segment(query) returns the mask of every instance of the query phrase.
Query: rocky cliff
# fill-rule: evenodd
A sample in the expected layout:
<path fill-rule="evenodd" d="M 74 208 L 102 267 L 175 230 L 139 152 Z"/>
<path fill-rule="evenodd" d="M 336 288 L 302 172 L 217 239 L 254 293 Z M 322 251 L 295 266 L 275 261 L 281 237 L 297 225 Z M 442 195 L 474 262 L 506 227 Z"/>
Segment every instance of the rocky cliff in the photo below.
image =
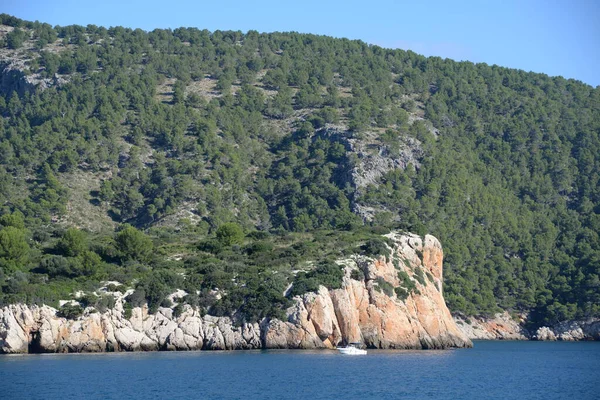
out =
<path fill-rule="evenodd" d="M 330 348 L 344 342 L 362 342 L 370 348 L 420 349 L 425 348 L 471 347 L 471 342 L 457 327 L 444 301 L 442 294 L 442 248 L 437 239 L 429 235 L 424 238 L 415 235 L 392 233 L 387 235 L 392 245 L 387 255 L 376 258 L 357 256 L 339 262 L 346 269 L 341 289 L 329 290 L 322 286 L 317 292 L 295 297 L 294 305 L 287 310 L 287 321 L 273 319 L 235 325 L 229 318 L 200 315 L 198 311 L 186 305 L 182 314 L 175 317 L 172 309 L 162 308 L 154 315 L 148 313 L 147 307 L 134 308 L 129 318 L 124 317 L 124 294 L 115 293 L 116 303 L 114 308 L 102 313 L 89 309 L 76 321 L 58 317 L 56 309 L 46 306 L 9 305 L 0 310 L 0 353 L 55 352 L 95 352 L 108 351 L 291 348 L 307 349 Z"/>
<path fill-rule="evenodd" d="M 565 321 L 552 326 L 543 326 L 536 329 L 529 330 L 525 328 L 527 321 L 526 315 L 522 315 L 516 320 L 512 318 L 508 312 L 496 314 L 493 318 L 467 317 L 455 316 L 455 321 L 459 329 L 466 336 L 472 340 L 508 340 L 569 341 L 600 340 L 600 319 L 593 319 L 578 321 Z"/>
<path fill-rule="evenodd" d="M 531 338 L 531 334 L 521 325 L 525 323 L 525 320 L 515 321 L 508 312 L 496 314 L 493 318 L 466 317 L 456 316 L 455 321 L 460 330 L 468 337 L 473 340 L 527 340 Z"/>
<path fill-rule="evenodd" d="M 545 326 L 538 328 L 532 337 L 534 340 L 545 341 L 552 341 L 559 340 L 563 341 L 600 340 L 600 319 L 588 319 L 590 320 L 578 321 L 566 321 L 550 327 Z"/>

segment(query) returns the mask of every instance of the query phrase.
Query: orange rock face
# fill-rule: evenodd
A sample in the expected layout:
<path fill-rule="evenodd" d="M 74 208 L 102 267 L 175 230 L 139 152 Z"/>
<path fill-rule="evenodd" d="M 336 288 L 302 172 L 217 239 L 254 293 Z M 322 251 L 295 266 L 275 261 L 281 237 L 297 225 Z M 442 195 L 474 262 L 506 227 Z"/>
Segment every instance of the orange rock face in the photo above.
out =
<path fill-rule="evenodd" d="M 362 342 L 372 348 L 428 348 L 471 347 L 471 342 L 457 327 L 445 303 L 442 293 L 443 252 L 439 241 L 429 234 L 423 239 L 418 236 L 392 233 L 388 236 L 394 244 L 389 257 L 382 256 L 376 259 L 356 258 L 346 265 L 346 276 L 341 289 L 328 291 L 322 287 L 317 294 L 307 294 L 296 300 L 305 307 L 296 308 L 300 315 L 294 318 L 295 324 L 300 324 L 304 343 L 314 343 L 318 340 L 306 340 L 305 335 L 314 331 L 321 342 L 314 347 L 330 347 L 341 343 Z M 409 276 L 416 288 L 403 299 L 397 295 L 396 288 L 401 294 L 403 283 L 398 274 L 401 270 Z M 351 270 L 358 267 L 363 271 L 365 279 L 361 281 L 350 279 Z M 303 309 L 308 313 L 306 317 L 301 315 Z M 291 342 L 300 342 L 300 338 Z"/>
<path fill-rule="evenodd" d="M 426 235 L 425 238 L 422 251 L 423 257 L 422 261 L 424 268 L 431 272 L 433 276 L 441 281 L 442 279 L 443 265 L 443 251 L 441 245 L 438 240 L 434 237 L 430 235 Z"/>

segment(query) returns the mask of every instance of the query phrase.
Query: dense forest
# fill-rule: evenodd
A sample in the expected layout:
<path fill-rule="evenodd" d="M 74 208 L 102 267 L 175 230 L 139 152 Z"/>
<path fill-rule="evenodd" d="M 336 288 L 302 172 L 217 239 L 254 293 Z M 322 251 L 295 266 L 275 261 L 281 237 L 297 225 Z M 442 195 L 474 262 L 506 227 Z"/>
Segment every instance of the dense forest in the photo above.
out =
<path fill-rule="evenodd" d="M 410 51 L 385 49 L 358 41 L 305 34 L 214 31 L 185 28 L 150 31 L 117 27 L 52 26 L 1 14 L 0 19 L 0 70 L 0 305 L 15 302 L 56 304 L 81 291 L 80 303 L 101 309 L 111 306 L 111 297 L 91 294 L 106 281 L 113 289 L 134 287 L 127 304 L 169 305 L 166 296 L 179 288 L 189 293 L 180 300 L 215 315 L 230 315 L 247 320 L 281 315 L 293 295 L 316 289 L 319 284 L 339 286 L 342 272 L 333 260 L 355 253 L 386 254 L 384 234 L 393 229 L 436 235 L 445 247 L 445 296 L 451 311 L 471 315 L 490 315 L 501 310 L 530 313 L 532 323 L 548 323 L 600 315 L 600 89 L 573 80 L 493 66 L 421 56 Z M 74 316 L 82 310 L 67 305 L 60 312 Z"/>

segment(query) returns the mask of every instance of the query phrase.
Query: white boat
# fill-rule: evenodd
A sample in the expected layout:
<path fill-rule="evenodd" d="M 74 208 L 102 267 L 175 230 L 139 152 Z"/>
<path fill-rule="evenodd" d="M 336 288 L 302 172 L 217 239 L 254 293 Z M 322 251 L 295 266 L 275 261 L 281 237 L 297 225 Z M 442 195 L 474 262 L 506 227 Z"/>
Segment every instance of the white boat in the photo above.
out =
<path fill-rule="evenodd" d="M 343 347 L 337 347 L 337 349 L 340 353 L 348 355 L 366 355 L 368 351 L 360 348 L 361 343 L 349 343 L 347 346 Z"/>

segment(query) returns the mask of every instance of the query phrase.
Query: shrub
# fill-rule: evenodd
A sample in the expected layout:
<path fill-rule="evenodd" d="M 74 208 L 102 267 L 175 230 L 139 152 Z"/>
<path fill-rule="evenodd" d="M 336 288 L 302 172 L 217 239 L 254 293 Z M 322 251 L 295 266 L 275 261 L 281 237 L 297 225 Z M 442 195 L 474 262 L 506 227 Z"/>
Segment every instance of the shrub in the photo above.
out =
<path fill-rule="evenodd" d="M 232 282 L 233 274 L 224 271 L 223 265 L 210 263 L 198 267 L 197 271 L 205 276 L 203 276 L 202 288 L 211 289 L 222 289 L 226 290 L 232 288 Z"/>
<path fill-rule="evenodd" d="M 285 317 L 283 310 L 289 306 L 289 300 L 284 297 L 280 287 L 273 287 L 267 282 L 259 287 L 258 290 L 249 292 L 244 298 L 244 302 L 239 311 L 243 321 L 250 322 L 259 321 L 265 318 L 273 318 L 284 319 Z"/>
<path fill-rule="evenodd" d="M 401 290 L 396 290 L 397 295 L 399 293 L 398 297 L 404 299 L 411 293 L 418 291 L 414 282 L 408 275 L 405 271 L 398 271 L 398 277 L 400 281 L 400 287 L 395 289 L 403 289 Z"/>
<path fill-rule="evenodd" d="M 125 303 L 123 307 L 123 315 L 125 319 L 129 320 L 132 316 L 132 304 L 128 303 Z"/>
<path fill-rule="evenodd" d="M 16 228 L 12 226 L 8 226 L 0 229 L 0 267 L 4 268 L 5 272 L 12 271 L 22 268 L 26 263 L 29 257 L 29 246 L 26 239 L 24 230 Z"/>
<path fill-rule="evenodd" d="M 268 239 L 271 235 L 270 236 L 269 232 L 261 231 L 253 231 L 246 235 L 249 238 L 256 240 L 264 240 Z"/>
<path fill-rule="evenodd" d="M 134 307 L 142 307 L 145 303 L 146 305 L 146 297 L 145 290 L 142 288 L 138 289 L 137 289 L 131 294 L 125 298 L 126 302 L 133 308 Z"/>
<path fill-rule="evenodd" d="M 330 289 L 335 289 L 340 288 L 344 274 L 343 270 L 341 266 L 332 262 L 321 262 L 314 271 L 314 276 L 317 280 L 319 284 L 324 286 Z"/>
<path fill-rule="evenodd" d="M 168 298 L 163 298 L 161 302 L 160 303 L 160 307 L 169 308 L 170 308 L 173 306 L 173 302 Z M 152 311 L 155 312 L 156 310 Z"/>
<path fill-rule="evenodd" d="M 114 296 L 110 295 L 101 295 L 97 300 L 94 305 L 94 308 L 100 312 L 103 313 L 115 307 L 116 300 L 115 300 Z"/>
<path fill-rule="evenodd" d="M 364 272 L 359 268 L 360 269 L 356 269 L 352 270 L 351 275 L 351 279 L 353 279 L 359 281 L 363 281 L 365 278 Z"/>
<path fill-rule="evenodd" d="M 300 272 L 294 280 L 292 288 L 289 293 L 289 296 L 294 296 L 303 294 L 309 292 L 316 292 L 318 289 L 319 284 L 318 284 L 317 280 L 304 272 Z"/>
<path fill-rule="evenodd" d="M 390 229 L 384 226 L 373 226 L 371 229 L 372 232 L 379 235 L 382 235 L 390 233 Z"/>
<path fill-rule="evenodd" d="M 79 318 L 83 313 L 83 308 L 78 304 L 65 303 L 60 309 L 57 313 L 58 316 L 61 317 L 72 320 Z"/>
<path fill-rule="evenodd" d="M 84 252 L 88 248 L 87 239 L 85 232 L 74 228 L 69 228 L 63 235 L 57 244 L 56 249 L 62 254 L 70 257 L 77 256 Z"/>
<path fill-rule="evenodd" d="M 99 255 L 92 251 L 84 250 L 80 255 L 73 260 L 76 269 L 75 272 L 78 276 L 91 276 L 96 274 L 100 270 L 102 265 L 102 261 Z"/>
<path fill-rule="evenodd" d="M 376 288 L 380 289 L 383 293 L 390 297 L 393 296 L 394 292 L 394 288 L 391 284 L 381 277 L 377 277 L 376 280 L 377 286 Z"/>
<path fill-rule="evenodd" d="M 230 316 L 236 324 L 243 322 L 254 322 L 262 320 L 264 318 L 284 318 L 286 314 L 282 311 L 289 306 L 289 300 L 282 295 L 287 285 L 287 280 L 282 275 L 272 274 L 272 272 L 259 268 L 253 268 L 243 276 L 244 281 L 244 285 L 238 285 L 234 286 L 219 300 L 215 302 L 210 309 L 210 314 L 218 316 Z"/>
<path fill-rule="evenodd" d="M 397 287 L 393 289 L 399 299 L 404 300 L 408 297 L 409 293 L 410 292 L 406 289 L 402 287 Z"/>
<path fill-rule="evenodd" d="M 423 260 L 423 252 L 421 250 L 415 249 L 415 252 L 420 260 Z"/>
<path fill-rule="evenodd" d="M 24 31 L 16 27 L 12 32 L 8 33 L 6 37 L 6 41 L 8 48 L 13 49 L 17 49 L 21 47 L 28 36 L 27 32 Z"/>
<path fill-rule="evenodd" d="M 106 286 L 106 290 L 109 292 L 121 292 L 123 289 L 123 285 L 111 283 Z"/>
<path fill-rule="evenodd" d="M 433 275 L 428 271 L 426 271 L 426 275 L 428 279 L 431 283 L 435 283 L 435 281 Z"/>
<path fill-rule="evenodd" d="M 177 318 L 182 315 L 182 314 L 184 310 L 184 306 L 180 303 L 173 308 L 173 317 L 176 318 Z"/>
<path fill-rule="evenodd" d="M 318 115 L 314 115 L 309 118 L 308 119 L 308 123 L 309 121 L 312 125 L 314 129 L 319 129 L 325 126 L 326 121 L 325 120 L 325 119 Z"/>
<path fill-rule="evenodd" d="M 184 297 L 183 302 L 193 307 L 197 307 L 203 316 L 213 304 L 214 305 L 216 301 L 216 297 L 214 293 L 207 289 L 202 289 L 199 294 L 193 293 L 189 294 Z"/>
<path fill-rule="evenodd" d="M 244 238 L 243 230 L 238 224 L 234 223 L 226 223 L 217 228 L 216 235 L 217 239 L 222 245 L 226 246 L 230 246 L 234 244 L 241 244 Z"/>
<path fill-rule="evenodd" d="M 290 296 L 300 295 L 304 293 L 317 291 L 320 285 L 324 286 L 329 289 L 335 289 L 340 288 L 344 274 L 342 267 L 332 262 L 322 262 L 313 270 L 307 273 L 302 272 L 297 275 L 293 283 L 293 286 L 290 292 Z"/>
<path fill-rule="evenodd" d="M 425 286 L 426 284 L 423 268 L 419 267 L 418 266 L 415 270 L 414 278 L 422 285 Z"/>
<path fill-rule="evenodd" d="M 66 257 L 56 255 L 52 255 L 48 257 L 41 260 L 37 271 L 48 274 L 49 277 L 64 276 L 68 277 L 72 276 L 72 264 Z"/>
<path fill-rule="evenodd" d="M 22 213 L 18 211 L 11 214 L 3 214 L 0 218 L 0 225 L 5 226 L 11 226 L 18 229 L 25 229 L 24 222 L 24 217 Z"/>
<path fill-rule="evenodd" d="M 92 294 L 93 295 L 87 295 L 78 300 L 83 307 L 94 307 L 98 312 L 103 313 L 110 309 L 114 308 L 116 302 L 114 296 L 108 294 L 100 296 L 96 296 Z"/>
<path fill-rule="evenodd" d="M 247 254 L 251 256 L 256 255 L 260 255 L 260 253 L 268 253 L 272 252 L 273 248 L 274 247 L 272 243 L 264 241 L 258 241 L 246 246 L 245 251 Z"/>
<path fill-rule="evenodd" d="M 143 298 L 148 305 L 150 313 L 155 313 L 159 306 L 166 307 L 172 307 L 172 302 L 165 297 L 177 287 L 183 286 L 183 278 L 179 275 L 173 272 L 166 270 L 158 270 L 144 277 L 136 286 L 136 290 L 132 295 L 128 296 L 127 301 L 131 301 L 133 306 L 139 306 L 143 305 L 142 294 L 143 292 Z M 135 295 L 135 299 L 131 297 Z M 137 294 L 138 290 L 141 293 Z"/>
<path fill-rule="evenodd" d="M 383 255 L 389 258 L 391 253 L 391 252 L 387 245 L 386 241 L 382 238 L 375 238 L 373 239 L 369 239 L 361 248 L 364 254 L 368 256 L 373 256 L 377 257 L 378 256 Z"/>
<path fill-rule="evenodd" d="M 115 239 L 116 247 L 119 252 L 122 259 L 125 260 L 136 260 L 142 262 L 148 261 L 152 255 L 153 249 L 153 244 L 151 239 L 146 235 L 132 226 L 127 224 L 125 224 L 124 228 L 117 234 Z"/>
<path fill-rule="evenodd" d="M 62 277 L 75 278 L 83 276 L 91 276 L 97 273 L 100 269 L 102 265 L 102 259 L 95 253 L 87 250 L 77 257 L 72 257 L 68 258 L 58 255 L 52 255 L 42 259 L 36 271 L 42 273 L 46 273 L 51 277 Z"/>
<path fill-rule="evenodd" d="M 198 250 L 213 254 L 217 254 L 222 251 L 223 247 L 222 243 L 216 240 L 212 239 L 206 239 L 208 240 L 201 241 L 198 245 Z"/>

